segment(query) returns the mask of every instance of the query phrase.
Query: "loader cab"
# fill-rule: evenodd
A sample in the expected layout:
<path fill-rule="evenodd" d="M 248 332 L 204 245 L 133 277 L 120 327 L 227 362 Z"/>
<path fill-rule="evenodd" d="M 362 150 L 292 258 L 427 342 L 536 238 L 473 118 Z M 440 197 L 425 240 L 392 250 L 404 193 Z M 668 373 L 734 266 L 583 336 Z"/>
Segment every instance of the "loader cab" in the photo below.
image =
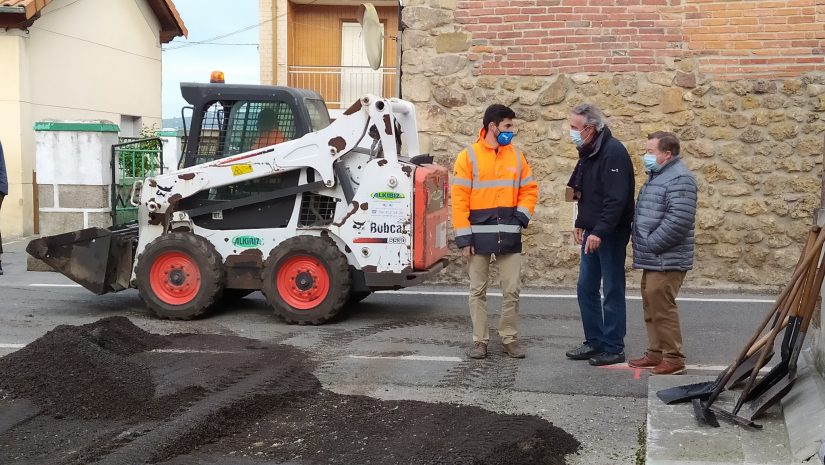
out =
<path fill-rule="evenodd" d="M 182 83 L 181 90 L 184 98 L 192 107 L 191 128 L 185 128 L 186 136 L 180 167 L 187 168 L 253 150 L 300 138 L 307 134 L 324 128 L 330 124 L 329 112 L 321 96 L 313 91 L 279 86 Z M 213 216 L 205 215 L 194 218 L 195 225 L 215 230 L 277 228 L 286 227 L 292 215 L 296 194 L 244 207 L 234 208 Z M 295 170 L 203 191 L 184 200 L 182 206 L 189 209 L 256 196 L 266 193 L 297 186 L 302 171 Z"/>
<path fill-rule="evenodd" d="M 180 167 L 185 168 L 255 149 L 302 137 L 308 133 L 322 129 L 330 124 L 329 112 L 321 96 L 313 91 L 279 86 L 239 85 L 216 83 L 181 83 L 182 96 L 191 106 L 191 123 L 189 128 L 185 128 L 186 136 Z"/>

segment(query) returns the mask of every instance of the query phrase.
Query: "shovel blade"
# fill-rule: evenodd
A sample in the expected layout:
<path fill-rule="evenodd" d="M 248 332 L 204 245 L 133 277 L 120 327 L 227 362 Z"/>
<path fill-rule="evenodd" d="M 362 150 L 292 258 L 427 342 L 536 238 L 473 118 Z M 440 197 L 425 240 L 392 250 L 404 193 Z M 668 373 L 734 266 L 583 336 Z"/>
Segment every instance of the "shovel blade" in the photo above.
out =
<path fill-rule="evenodd" d="M 737 424 L 741 426 L 758 429 L 762 429 L 762 425 L 756 424 L 752 420 L 745 418 L 740 415 L 733 413 L 716 406 L 707 407 L 712 411 L 718 416 L 732 423 Z"/>
<path fill-rule="evenodd" d="M 713 391 L 718 382 L 701 382 L 699 383 L 690 384 L 664 389 L 656 392 L 657 395 L 664 403 L 669 405 L 687 402 L 697 399 L 706 400 Z"/>
<path fill-rule="evenodd" d="M 796 376 L 789 374 L 778 381 L 754 399 L 746 403 L 740 413 L 741 416 L 751 421 L 761 416 L 772 406 L 778 403 L 790 391 L 794 384 Z"/>
<path fill-rule="evenodd" d="M 762 378 L 747 392 L 742 393 L 745 402 L 749 402 L 761 396 L 771 388 L 789 375 L 789 369 L 788 362 L 783 360 L 771 369 L 771 371 Z"/>
<path fill-rule="evenodd" d="M 719 427 L 720 425 L 714 413 L 703 404 L 702 400 L 695 398 L 692 401 L 694 411 L 694 415 L 697 421 L 700 426 L 708 425 L 714 427 Z"/>
<path fill-rule="evenodd" d="M 763 347 L 744 360 L 736 369 L 730 378 L 726 386 L 728 390 L 738 386 L 746 379 L 750 376 L 754 369 L 758 370 L 762 368 L 762 366 L 758 366 L 759 359 L 764 351 L 769 351 L 764 360 L 763 366 L 767 364 L 770 361 L 774 354 L 773 349 L 766 346 Z"/>

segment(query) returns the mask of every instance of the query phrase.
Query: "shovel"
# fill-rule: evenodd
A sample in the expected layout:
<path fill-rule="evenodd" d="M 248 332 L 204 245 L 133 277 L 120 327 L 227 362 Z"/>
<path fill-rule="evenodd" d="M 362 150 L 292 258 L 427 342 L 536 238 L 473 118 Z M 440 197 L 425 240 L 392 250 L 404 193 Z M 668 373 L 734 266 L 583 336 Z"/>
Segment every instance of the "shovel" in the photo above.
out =
<path fill-rule="evenodd" d="M 791 352 L 787 361 L 783 360 L 777 367 L 784 366 L 784 370 L 778 371 L 774 378 L 770 380 L 773 384 L 763 390 L 760 394 L 747 404 L 741 416 L 750 420 L 757 418 L 763 414 L 769 408 L 781 400 L 792 388 L 796 379 L 797 362 L 811 320 L 825 275 L 825 266 L 821 266 L 818 270 L 814 281 L 807 295 L 802 308 L 802 322 L 798 332 L 794 336 L 791 346 Z"/>
<path fill-rule="evenodd" d="M 774 354 L 773 347 L 765 346 L 763 340 L 763 345 L 758 351 L 750 353 L 745 361 L 740 364 L 733 373 L 729 381 L 725 387 L 729 390 L 737 386 L 748 377 L 754 368 L 757 360 L 761 358 L 763 352 L 767 352 L 764 363 L 767 364 L 772 358 Z M 803 259 L 814 244 L 821 227 L 815 225 L 810 229 L 807 239 L 795 268 L 798 269 Z M 774 327 L 778 322 L 778 314 L 774 321 Z M 787 324 L 788 320 L 786 320 L 782 323 L 783 327 Z"/>
<path fill-rule="evenodd" d="M 732 377 L 737 368 L 760 348 L 756 343 L 762 340 L 768 342 L 764 336 L 760 339 L 760 336 L 771 320 L 784 321 L 791 302 L 795 300 L 794 294 L 798 291 L 800 278 L 813 260 L 813 252 L 803 249 L 799 262 L 792 276 L 775 303 L 758 328 L 754 335 L 734 362 L 719 374 L 715 381 L 684 385 L 658 391 L 657 396 L 667 404 L 672 404 L 685 402 L 695 399 L 705 399 L 712 398 L 709 403 L 712 403 Z M 821 247 L 825 237 L 820 229 L 816 227 L 812 229 L 819 231 L 814 246 Z M 764 364 L 767 357 L 767 353 L 762 352 L 756 357 L 757 365 Z M 773 345 L 773 339 L 771 339 L 769 346 Z M 775 324 L 773 329 L 779 329 Z"/>
<path fill-rule="evenodd" d="M 719 426 L 717 415 L 731 422 L 750 427 L 760 428 L 760 426 L 745 418 L 741 417 L 736 413 L 741 407 L 741 397 L 734 410 L 730 412 L 713 405 L 724 387 L 725 383 L 729 381 L 730 374 L 727 370 L 720 374 L 721 378 L 710 394 L 706 397 L 707 401 L 697 398 L 692 400 L 695 416 L 700 425 L 709 425 L 715 427 Z M 777 317 L 783 319 L 783 324 L 774 326 L 770 331 L 759 339 L 756 344 L 752 345 L 749 351 L 757 352 L 756 348 L 766 345 L 771 346 L 777 336 L 788 320 L 788 314 L 791 308 L 795 306 L 796 300 L 802 286 L 797 282 L 792 289 L 789 298 L 785 300 Z M 759 350 L 760 354 L 757 358 L 745 390 L 749 389 L 760 368 L 766 363 L 767 352 Z"/>
<path fill-rule="evenodd" d="M 822 246 L 825 241 L 825 230 L 820 230 L 812 250 L 807 251 L 806 255 L 799 267 L 794 273 L 789 284 L 785 289 L 781 297 L 787 295 L 791 288 L 798 288 L 797 282 L 804 273 L 807 273 L 808 267 L 813 266 L 814 258 L 818 264 Z M 753 371 L 750 376 L 736 404 L 731 412 L 724 412 L 724 416 L 728 419 L 744 425 L 754 426 L 752 421 L 738 415 L 739 410 L 742 408 L 746 397 L 751 390 L 755 383 L 758 371 Z M 703 411 L 708 412 L 729 379 L 729 375 L 723 378 L 722 386 L 717 386 L 715 390 L 710 395 L 706 404 L 703 404 Z M 769 337 L 765 344 L 772 346 L 779 331 L 779 327 L 776 327 L 769 332 Z M 779 318 L 783 319 L 787 316 L 791 306 L 789 304 L 780 314 Z M 762 367 L 764 361 L 761 357 L 757 365 Z M 719 407 L 714 407 L 713 411 L 719 411 Z M 790 302 L 795 302 L 796 297 L 793 297 Z M 766 354 L 763 353 L 763 358 Z"/>
<path fill-rule="evenodd" d="M 788 326 L 786 327 L 781 347 L 781 361 L 766 375 L 757 383 L 747 393 L 743 392 L 743 397 L 746 402 L 753 400 L 761 395 L 775 384 L 787 374 L 792 349 L 797 339 L 803 321 L 804 313 L 812 292 L 817 271 L 813 266 L 807 270 L 801 299 L 796 302 L 789 318 Z"/>
<path fill-rule="evenodd" d="M 678 386 L 657 391 L 657 396 L 665 403 L 669 405 L 687 402 L 696 399 L 706 400 L 710 395 L 720 384 L 729 382 L 723 380 L 729 373 L 733 373 L 730 377 L 736 376 L 740 378 L 746 378 L 757 365 L 770 334 L 768 333 L 755 340 L 750 341 L 747 351 L 735 362 L 720 372 L 715 381 L 696 383 Z M 783 292 L 759 329 L 759 335 L 772 317 L 778 320 L 783 309 L 788 306 L 788 301 L 793 301 L 798 292 L 799 285 L 795 283 L 790 293 Z M 783 327 L 787 323 L 787 318 L 778 326 Z"/>
<path fill-rule="evenodd" d="M 687 402 L 696 399 L 706 400 L 718 385 L 725 382 L 723 378 L 732 371 L 734 376 L 746 378 L 756 366 L 770 334 L 766 334 L 750 344 L 741 362 L 735 362 L 720 372 L 714 381 L 696 383 L 678 386 L 657 391 L 657 395 L 664 403 L 669 405 Z M 783 305 L 776 305 L 767 318 L 768 321 L 783 308 Z M 791 295 L 782 300 L 782 304 L 795 294 L 796 287 Z M 784 327 L 787 319 L 779 326 Z"/>

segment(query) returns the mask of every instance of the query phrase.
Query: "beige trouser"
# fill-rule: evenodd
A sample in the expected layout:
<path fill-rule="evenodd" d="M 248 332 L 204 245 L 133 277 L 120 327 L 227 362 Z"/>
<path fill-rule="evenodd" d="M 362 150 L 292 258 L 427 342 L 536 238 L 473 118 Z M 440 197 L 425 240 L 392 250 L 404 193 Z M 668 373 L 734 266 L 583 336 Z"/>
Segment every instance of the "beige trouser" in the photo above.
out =
<path fill-rule="evenodd" d="M 522 259 L 520 253 L 495 255 L 495 261 L 498 265 L 499 274 L 503 296 L 502 301 L 501 315 L 498 331 L 503 344 L 508 344 L 514 341 L 517 335 L 517 323 L 521 277 L 521 263 Z M 468 265 L 470 280 L 470 289 L 469 304 L 473 327 L 473 342 L 489 343 L 489 334 L 487 322 L 487 294 L 491 254 L 474 254 L 469 258 Z"/>
<path fill-rule="evenodd" d="M 667 271 L 663 272 L 644 270 L 642 275 L 641 286 L 644 314 L 649 342 L 647 351 L 650 358 L 654 360 L 666 360 L 678 366 L 685 366 L 685 356 L 682 352 L 682 339 L 676 297 L 684 280 L 686 271 Z"/>

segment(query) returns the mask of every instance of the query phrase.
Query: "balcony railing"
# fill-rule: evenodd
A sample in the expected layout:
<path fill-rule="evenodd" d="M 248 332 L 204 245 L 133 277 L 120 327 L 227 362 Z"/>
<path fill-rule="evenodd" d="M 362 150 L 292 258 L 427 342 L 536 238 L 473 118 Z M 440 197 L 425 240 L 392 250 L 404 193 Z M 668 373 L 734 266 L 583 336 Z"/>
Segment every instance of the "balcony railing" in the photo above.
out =
<path fill-rule="evenodd" d="M 288 79 L 288 86 L 314 90 L 323 96 L 329 109 L 347 108 L 356 100 L 367 93 L 390 97 L 396 97 L 396 69 L 392 67 L 383 67 L 378 70 L 374 70 L 368 66 L 289 66 Z"/>

